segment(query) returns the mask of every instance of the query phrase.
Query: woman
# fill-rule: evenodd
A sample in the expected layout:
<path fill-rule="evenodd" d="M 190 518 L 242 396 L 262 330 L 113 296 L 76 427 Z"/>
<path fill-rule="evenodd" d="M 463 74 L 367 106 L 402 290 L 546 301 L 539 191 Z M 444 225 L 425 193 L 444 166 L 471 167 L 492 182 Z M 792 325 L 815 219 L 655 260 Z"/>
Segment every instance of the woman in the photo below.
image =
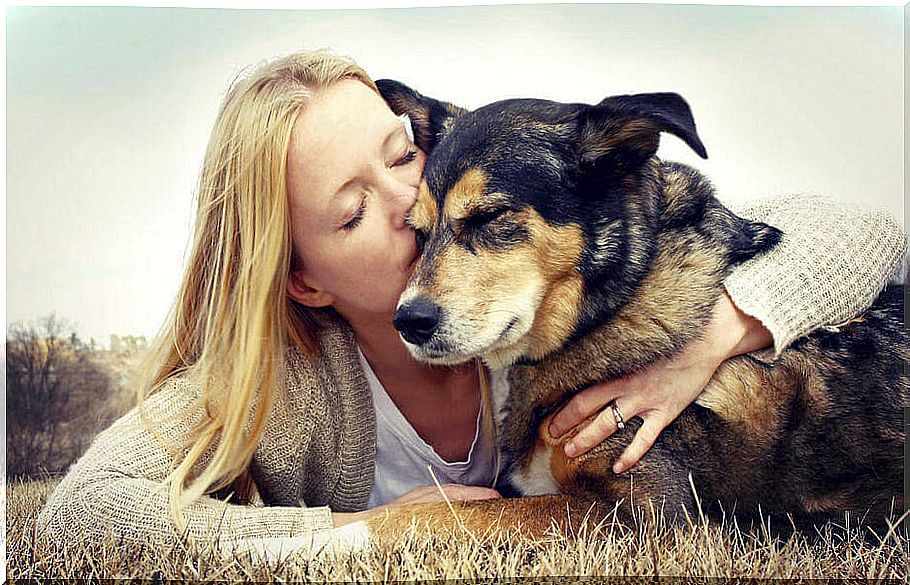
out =
<path fill-rule="evenodd" d="M 310 534 L 368 516 L 383 506 L 441 499 L 425 469 L 429 464 L 452 499 L 492 498 L 497 469 L 488 392 L 482 392 L 486 371 L 475 363 L 456 368 L 433 367 L 411 361 L 390 320 L 418 251 L 405 217 L 415 199 L 424 159 L 363 70 L 348 60 L 323 53 L 300 53 L 269 63 L 233 85 L 216 120 L 201 173 L 194 244 L 179 296 L 160 339 L 153 370 L 141 394 L 141 405 L 103 432 L 56 489 L 39 518 L 39 530 L 48 538 L 116 536 L 125 540 L 174 539 L 179 532 L 196 539 L 225 541 Z M 752 219 L 773 223 L 790 234 L 777 249 L 739 269 L 730 279 L 704 339 L 689 346 L 679 356 L 628 379 L 601 384 L 579 394 L 555 417 L 551 431 L 559 435 L 615 399 L 626 417 L 641 416 L 646 422 L 615 470 L 624 471 L 644 453 L 664 426 L 693 400 L 723 359 L 774 345 L 775 354 L 798 335 L 848 319 L 867 306 L 885 283 L 903 250 L 903 235 L 887 216 L 847 210 L 815 198 L 790 198 L 741 212 Z M 566 449 L 580 454 L 616 430 L 609 414 L 595 417 Z M 233 489 L 243 502 L 254 490 L 268 506 L 227 505 L 203 494 Z M 502 372 L 491 372 L 491 385 L 506 383 Z M 805 284 L 825 282 L 823 291 Z"/>

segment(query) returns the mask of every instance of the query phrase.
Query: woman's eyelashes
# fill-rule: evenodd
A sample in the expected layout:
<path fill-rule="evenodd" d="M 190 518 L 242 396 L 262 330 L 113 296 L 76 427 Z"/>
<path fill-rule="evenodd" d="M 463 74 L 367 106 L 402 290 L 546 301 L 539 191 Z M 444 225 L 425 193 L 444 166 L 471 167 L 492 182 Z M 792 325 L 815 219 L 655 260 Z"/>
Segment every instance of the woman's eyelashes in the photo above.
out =
<path fill-rule="evenodd" d="M 409 164 L 415 160 L 417 155 L 417 151 L 415 147 L 411 146 L 408 150 L 393 166 L 403 166 Z"/>
<path fill-rule="evenodd" d="M 348 231 L 352 230 L 357 227 L 362 220 L 365 214 L 366 206 L 366 198 L 365 196 L 361 198 L 361 201 L 357 211 L 353 217 L 342 225 L 340 229 Z"/>

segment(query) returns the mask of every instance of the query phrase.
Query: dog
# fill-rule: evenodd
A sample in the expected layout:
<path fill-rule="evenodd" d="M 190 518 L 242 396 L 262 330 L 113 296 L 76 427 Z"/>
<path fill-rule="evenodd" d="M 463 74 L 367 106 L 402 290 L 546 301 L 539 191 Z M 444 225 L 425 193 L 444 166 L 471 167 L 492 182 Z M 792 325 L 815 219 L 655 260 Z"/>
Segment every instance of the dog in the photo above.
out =
<path fill-rule="evenodd" d="M 822 329 L 796 341 L 771 364 L 746 355 L 727 360 L 718 369 L 698 399 L 664 430 L 652 448 L 633 469 L 616 475 L 610 468 L 639 428 L 642 419 L 627 420 L 627 427 L 579 458 L 566 458 L 561 447 L 573 434 L 554 440 L 546 430 L 552 413 L 580 389 L 595 382 L 624 376 L 675 354 L 704 331 L 727 276 L 735 266 L 774 247 L 783 235 L 777 228 L 738 217 L 719 202 L 709 181 L 692 166 L 660 160 L 656 155 L 661 132 L 675 134 L 704 159 L 707 155 L 686 100 L 673 92 L 616 96 L 592 105 L 519 98 L 501 101 L 471 111 L 425 96 L 399 82 L 381 79 L 376 84 L 395 114 L 410 117 L 415 142 L 428 156 L 417 200 L 408 217 L 422 251 L 393 320 L 413 357 L 435 364 L 457 364 L 480 356 L 490 367 L 510 367 L 510 393 L 499 402 L 497 426 L 510 485 L 520 496 L 562 495 L 464 504 L 458 508 L 478 528 L 497 519 L 543 526 L 539 519 L 600 506 L 600 513 L 618 505 L 628 518 L 634 506 L 654 501 L 676 520 L 704 505 L 705 511 L 788 516 L 798 525 L 815 524 L 851 513 L 876 518 L 903 509 L 902 474 L 904 434 L 902 407 L 910 405 L 910 380 L 902 368 L 910 349 L 903 323 L 903 286 L 887 287 L 863 316 L 837 332 Z M 414 514 L 445 525 L 448 507 L 431 505 L 378 519 L 372 530 L 404 525 Z"/>

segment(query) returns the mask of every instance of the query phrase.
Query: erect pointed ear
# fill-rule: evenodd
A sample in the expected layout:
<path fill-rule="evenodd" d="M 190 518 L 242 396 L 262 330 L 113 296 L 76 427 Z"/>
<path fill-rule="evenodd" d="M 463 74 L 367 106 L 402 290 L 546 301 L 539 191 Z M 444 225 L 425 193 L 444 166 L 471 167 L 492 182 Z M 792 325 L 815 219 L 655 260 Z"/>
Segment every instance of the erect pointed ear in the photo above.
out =
<path fill-rule="evenodd" d="M 380 79 L 375 82 L 382 96 L 396 115 L 407 114 L 411 121 L 415 142 L 420 149 L 429 154 L 438 142 L 442 135 L 446 133 L 454 119 L 468 111 L 448 103 L 424 96 L 400 82 L 389 79 Z"/>
<path fill-rule="evenodd" d="M 592 165 L 616 175 L 623 175 L 633 171 L 657 152 L 660 132 L 669 132 L 679 137 L 703 158 L 707 158 L 706 150 L 698 135 L 690 108 L 682 97 L 674 93 L 651 93 L 610 97 L 582 112 L 580 134 L 580 158 L 583 166 Z"/>

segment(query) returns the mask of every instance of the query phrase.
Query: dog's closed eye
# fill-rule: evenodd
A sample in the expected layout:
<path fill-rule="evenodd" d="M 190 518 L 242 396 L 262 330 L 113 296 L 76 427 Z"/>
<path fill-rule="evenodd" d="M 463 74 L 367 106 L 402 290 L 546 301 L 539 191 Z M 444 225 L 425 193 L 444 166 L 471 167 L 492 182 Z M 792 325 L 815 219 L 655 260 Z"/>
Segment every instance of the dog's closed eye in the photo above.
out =
<path fill-rule="evenodd" d="M 466 224 L 468 228 L 477 228 L 482 227 L 498 219 L 511 210 L 511 208 L 503 207 L 495 209 L 482 211 L 471 216 L 466 219 Z"/>

